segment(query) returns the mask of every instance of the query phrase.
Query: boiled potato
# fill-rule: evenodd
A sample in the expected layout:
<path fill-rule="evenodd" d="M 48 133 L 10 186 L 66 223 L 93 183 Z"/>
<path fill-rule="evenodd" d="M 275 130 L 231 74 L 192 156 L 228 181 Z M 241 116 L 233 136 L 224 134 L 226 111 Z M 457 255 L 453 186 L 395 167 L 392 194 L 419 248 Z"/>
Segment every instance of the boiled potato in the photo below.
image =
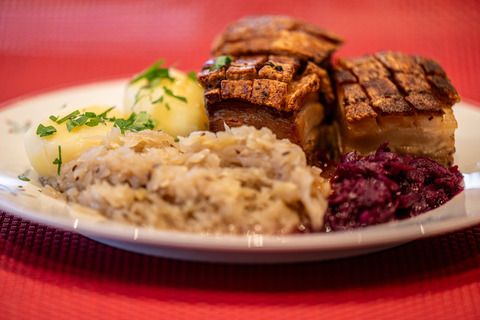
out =
<path fill-rule="evenodd" d="M 194 131 L 208 129 L 208 119 L 204 104 L 203 89 L 197 82 L 195 78 L 173 68 L 162 68 L 160 62 L 152 66 L 132 79 L 127 88 L 124 99 L 124 105 L 121 111 L 116 108 L 112 109 L 107 106 L 92 106 L 76 110 L 64 111 L 53 120 L 49 117 L 37 123 L 26 133 L 24 141 L 27 154 L 32 166 L 40 176 L 52 176 L 57 175 L 62 163 L 75 159 L 88 149 L 100 145 L 114 126 L 118 127 L 122 133 L 127 130 L 134 131 L 149 129 L 161 130 L 173 136 L 185 136 Z M 87 114 L 101 114 L 108 110 L 108 117 L 117 119 L 102 122 L 96 125 L 90 125 L 86 123 L 68 128 L 68 121 L 58 122 L 73 112 L 77 114 L 75 119 Z M 129 122 L 132 116 L 136 116 L 135 121 Z"/>
<path fill-rule="evenodd" d="M 53 162 L 61 156 L 61 162 L 65 163 L 76 158 L 91 147 L 101 145 L 107 135 L 115 124 L 109 120 L 94 126 L 83 125 L 72 128 L 68 132 L 67 125 L 67 120 L 60 124 L 50 118 L 46 118 L 32 126 L 25 135 L 24 142 L 27 155 L 32 166 L 40 176 L 53 176 L 58 174 L 59 164 Z M 91 106 L 77 110 L 79 114 L 83 114 L 89 112 L 100 115 L 111 107 L 107 106 Z M 122 115 L 117 109 L 111 109 L 108 113 L 108 117 L 122 117 Z M 62 111 L 61 115 L 57 116 L 57 119 L 67 116 L 77 109 Z"/>
<path fill-rule="evenodd" d="M 195 78 L 173 68 L 161 68 L 160 64 L 156 64 L 135 77 L 127 87 L 124 102 L 125 112 L 135 112 L 146 111 L 151 115 L 156 124 L 155 129 L 163 131 L 173 136 L 186 136 L 194 131 L 208 129 L 208 119 L 204 103 L 203 89 L 198 83 Z"/>

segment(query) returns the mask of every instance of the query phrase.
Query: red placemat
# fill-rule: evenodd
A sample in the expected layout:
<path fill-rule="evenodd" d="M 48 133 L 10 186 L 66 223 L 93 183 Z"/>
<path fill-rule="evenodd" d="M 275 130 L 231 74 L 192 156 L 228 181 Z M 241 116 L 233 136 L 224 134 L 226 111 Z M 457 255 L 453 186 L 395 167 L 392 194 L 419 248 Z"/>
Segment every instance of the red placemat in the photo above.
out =
<path fill-rule="evenodd" d="M 344 319 L 480 319 L 480 227 L 412 243 L 383 252 L 349 259 L 312 263 L 253 266 L 183 262 L 139 255 L 105 246 L 76 234 L 56 230 L 15 218 L 7 213 L 0 213 L 0 319 L 196 319 Z M 462 96 L 480 101 L 478 86 L 480 61 L 480 4 L 476 1 L 250 1 L 232 0 L 228 1 L 99 1 L 1 1 L 0 6 L 0 103 L 19 96 L 71 84 L 130 75 L 160 57 L 186 70 L 198 68 L 207 56 L 211 40 L 228 22 L 247 14 L 279 13 L 293 15 L 333 30 L 344 37 L 346 42 L 338 55 L 357 55 L 382 49 L 400 50 L 433 57 L 442 64 Z"/>

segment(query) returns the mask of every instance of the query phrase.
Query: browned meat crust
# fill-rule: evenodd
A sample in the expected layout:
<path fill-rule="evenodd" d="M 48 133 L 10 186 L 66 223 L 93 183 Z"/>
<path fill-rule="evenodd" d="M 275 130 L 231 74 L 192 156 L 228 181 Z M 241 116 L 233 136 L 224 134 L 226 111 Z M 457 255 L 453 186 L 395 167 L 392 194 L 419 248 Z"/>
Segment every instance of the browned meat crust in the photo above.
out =
<path fill-rule="evenodd" d="M 231 63 L 219 68 L 214 66 L 214 60 L 209 60 L 199 74 L 198 79 L 205 89 L 206 104 L 209 115 L 210 130 L 214 132 L 224 130 L 225 124 L 231 127 L 246 125 L 251 125 L 258 128 L 265 127 L 270 129 L 280 138 L 286 138 L 302 147 L 307 154 L 307 158 L 313 162 L 313 156 L 318 140 L 329 138 L 322 137 L 317 133 L 326 113 L 325 106 L 333 105 L 334 95 L 329 76 L 325 70 L 308 61 L 303 61 L 293 57 L 271 55 L 267 56 L 250 56 L 232 57 Z"/>
<path fill-rule="evenodd" d="M 308 60 L 312 60 L 319 64 L 325 62 L 342 41 L 339 37 L 327 31 L 310 24 L 289 17 L 279 16 L 253 16 L 241 19 L 231 24 L 227 28 L 215 41 L 212 48 L 212 55 L 216 56 L 221 55 L 230 55 L 234 56 L 247 55 L 262 53 L 267 53 L 279 55 L 286 55 Z"/>
<path fill-rule="evenodd" d="M 355 150 L 364 153 L 376 150 L 381 143 L 389 140 L 394 151 L 425 155 L 429 156 L 445 164 L 451 163 L 454 151 L 454 133 L 456 122 L 451 107 L 460 98 L 443 70 L 435 61 L 421 57 L 391 52 L 384 52 L 353 59 L 342 59 L 332 68 L 330 57 L 341 42 L 338 37 L 317 27 L 288 17 L 272 16 L 246 17 L 232 24 L 216 39 L 211 53 L 224 63 L 219 63 L 214 59 L 207 61 L 197 77 L 205 89 L 205 98 L 212 131 L 223 130 L 225 124 L 229 126 L 252 125 L 256 127 L 268 127 L 281 138 L 287 138 L 301 146 L 309 158 L 316 152 L 321 153 L 340 146 L 330 154 Z M 332 73 L 335 79 L 336 95 L 330 80 Z"/>
<path fill-rule="evenodd" d="M 217 57 L 206 62 L 198 76 L 199 81 L 205 89 L 205 97 L 210 123 L 210 130 L 217 131 L 224 130 L 225 124 L 231 127 L 245 125 L 270 128 L 279 138 L 287 138 L 302 147 L 311 161 L 320 140 L 330 139 L 320 134 L 324 120 L 334 107 L 335 96 L 327 69 L 330 65 L 330 56 L 342 41 L 338 37 L 317 27 L 288 17 L 273 16 L 246 17 L 232 24 L 218 37 L 213 46 L 212 54 Z M 216 60 L 222 58 L 222 63 Z"/>
<path fill-rule="evenodd" d="M 353 59 L 342 59 L 338 61 L 335 72 L 335 78 L 339 95 L 342 99 L 341 103 L 345 111 L 347 121 L 352 122 L 371 117 L 375 117 L 379 114 L 411 114 L 419 112 L 439 112 L 459 101 L 459 96 L 447 77 L 443 69 L 434 61 L 421 57 L 389 52 L 382 52 L 374 55 Z"/>
<path fill-rule="evenodd" d="M 454 132 L 457 125 L 451 108 L 453 104 L 459 101 L 459 96 L 447 77 L 443 69 L 434 61 L 421 57 L 389 52 L 382 52 L 373 55 L 352 59 L 341 59 L 335 67 L 335 78 L 338 100 L 338 117 L 341 128 L 341 146 L 343 152 L 355 150 L 361 153 L 368 153 L 377 149 L 381 143 L 388 142 L 393 151 L 427 156 L 447 165 L 452 163 L 455 149 L 454 142 Z"/>
<path fill-rule="evenodd" d="M 207 105 L 221 101 L 230 100 L 244 101 L 256 105 L 267 106 L 280 111 L 294 112 L 300 110 L 303 106 L 305 99 L 311 95 L 322 93 L 322 98 L 327 104 L 334 102 L 334 95 L 327 72 L 313 63 L 289 57 L 273 55 L 269 56 L 244 56 L 232 59 L 230 64 L 219 69 L 212 69 L 213 60 L 208 61 L 197 77 L 206 90 L 205 94 Z"/>

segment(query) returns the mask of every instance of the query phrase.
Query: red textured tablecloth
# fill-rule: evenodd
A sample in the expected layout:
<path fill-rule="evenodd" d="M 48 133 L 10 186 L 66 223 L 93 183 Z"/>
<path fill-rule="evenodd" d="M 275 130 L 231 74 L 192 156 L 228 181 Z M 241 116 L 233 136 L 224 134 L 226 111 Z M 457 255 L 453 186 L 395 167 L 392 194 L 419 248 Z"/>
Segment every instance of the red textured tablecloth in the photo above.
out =
<path fill-rule="evenodd" d="M 79 235 L 53 229 L 18 219 L 7 213 L 0 213 L 0 319 L 337 319 L 480 319 L 480 226 L 452 234 L 415 242 L 383 252 L 349 259 L 313 263 L 249 266 L 183 262 L 134 254 L 102 245 Z M 338 55 L 357 55 L 381 49 L 390 49 L 421 54 L 435 58 L 442 64 L 463 97 L 480 101 L 478 86 L 480 66 L 480 1 L 248 1 L 242 0 L 196 1 L 9 1 L 0 1 L 0 103 L 21 96 L 73 84 L 130 75 L 160 57 L 186 70 L 197 69 L 208 55 L 210 42 L 226 23 L 246 14 L 290 14 L 333 30 L 347 40 Z"/>

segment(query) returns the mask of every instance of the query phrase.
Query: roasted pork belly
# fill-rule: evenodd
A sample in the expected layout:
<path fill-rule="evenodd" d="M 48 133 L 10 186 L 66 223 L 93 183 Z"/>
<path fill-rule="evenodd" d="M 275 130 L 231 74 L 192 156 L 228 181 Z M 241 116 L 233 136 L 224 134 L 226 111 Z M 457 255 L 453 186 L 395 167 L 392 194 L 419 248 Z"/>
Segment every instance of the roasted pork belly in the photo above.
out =
<path fill-rule="evenodd" d="M 244 125 L 251 125 L 257 127 L 268 127 L 280 138 L 286 138 L 302 147 L 306 153 L 309 160 L 313 160 L 316 147 L 320 144 L 319 139 L 328 140 L 322 133 L 322 125 L 326 123 L 334 107 L 335 97 L 326 67 L 330 64 L 330 56 L 340 42 L 337 37 L 316 27 L 290 18 L 282 17 L 263 16 L 245 18 L 229 26 L 224 33 L 217 38 L 212 51 L 214 58 L 206 62 L 198 77 L 199 81 L 205 89 L 205 97 L 210 123 L 210 130 L 217 131 L 224 130 L 225 125 L 233 127 Z"/>
<path fill-rule="evenodd" d="M 311 24 L 300 21 L 290 17 L 280 16 L 250 16 L 239 20 L 229 25 L 223 33 L 217 37 L 213 45 L 212 52 L 213 56 L 226 55 L 239 56 L 257 54 L 268 54 L 285 55 L 313 61 L 319 65 L 328 64 L 331 55 L 342 41 L 337 35 Z"/>
<path fill-rule="evenodd" d="M 214 132 L 224 130 L 225 125 L 232 127 L 244 125 L 251 125 L 258 128 L 267 127 L 273 131 L 279 138 L 286 138 L 302 147 L 309 157 L 312 156 L 318 139 L 320 139 L 320 126 L 325 118 L 325 105 L 333 105 L 334 97 L 329 78 L 325 70 L 310 62 L 305 62 L 305 66 L 297 59 L 280 56 L 234 57 L 231 64 L 218 70 L 211 70 L 212 61 L 208 62 L 199 76 L 199 80 L 206 89 L 205 95 L 210 125 L 210 130 Z"/>
<path fill-rule="evenodd" d="M 335 67 L 335 79 L 339 108 L 337 114 L 341 129 L 341 152 L 356 151 L 366 154 L 375 150 L 384 142 L 388 142 L 390 148 L 396 152 L 427 156 L 445 165 L 450 165 L 453 161 L 453 155 L 455 151 L 454 134 L 457 125 L 452 109 L 453 104 L 459 101 L 459 96 L 447 77 L 444 71 L 435 61 L 421 57 L 389 52 L 384 52 L 352 59 L 340 59 Z"/>

